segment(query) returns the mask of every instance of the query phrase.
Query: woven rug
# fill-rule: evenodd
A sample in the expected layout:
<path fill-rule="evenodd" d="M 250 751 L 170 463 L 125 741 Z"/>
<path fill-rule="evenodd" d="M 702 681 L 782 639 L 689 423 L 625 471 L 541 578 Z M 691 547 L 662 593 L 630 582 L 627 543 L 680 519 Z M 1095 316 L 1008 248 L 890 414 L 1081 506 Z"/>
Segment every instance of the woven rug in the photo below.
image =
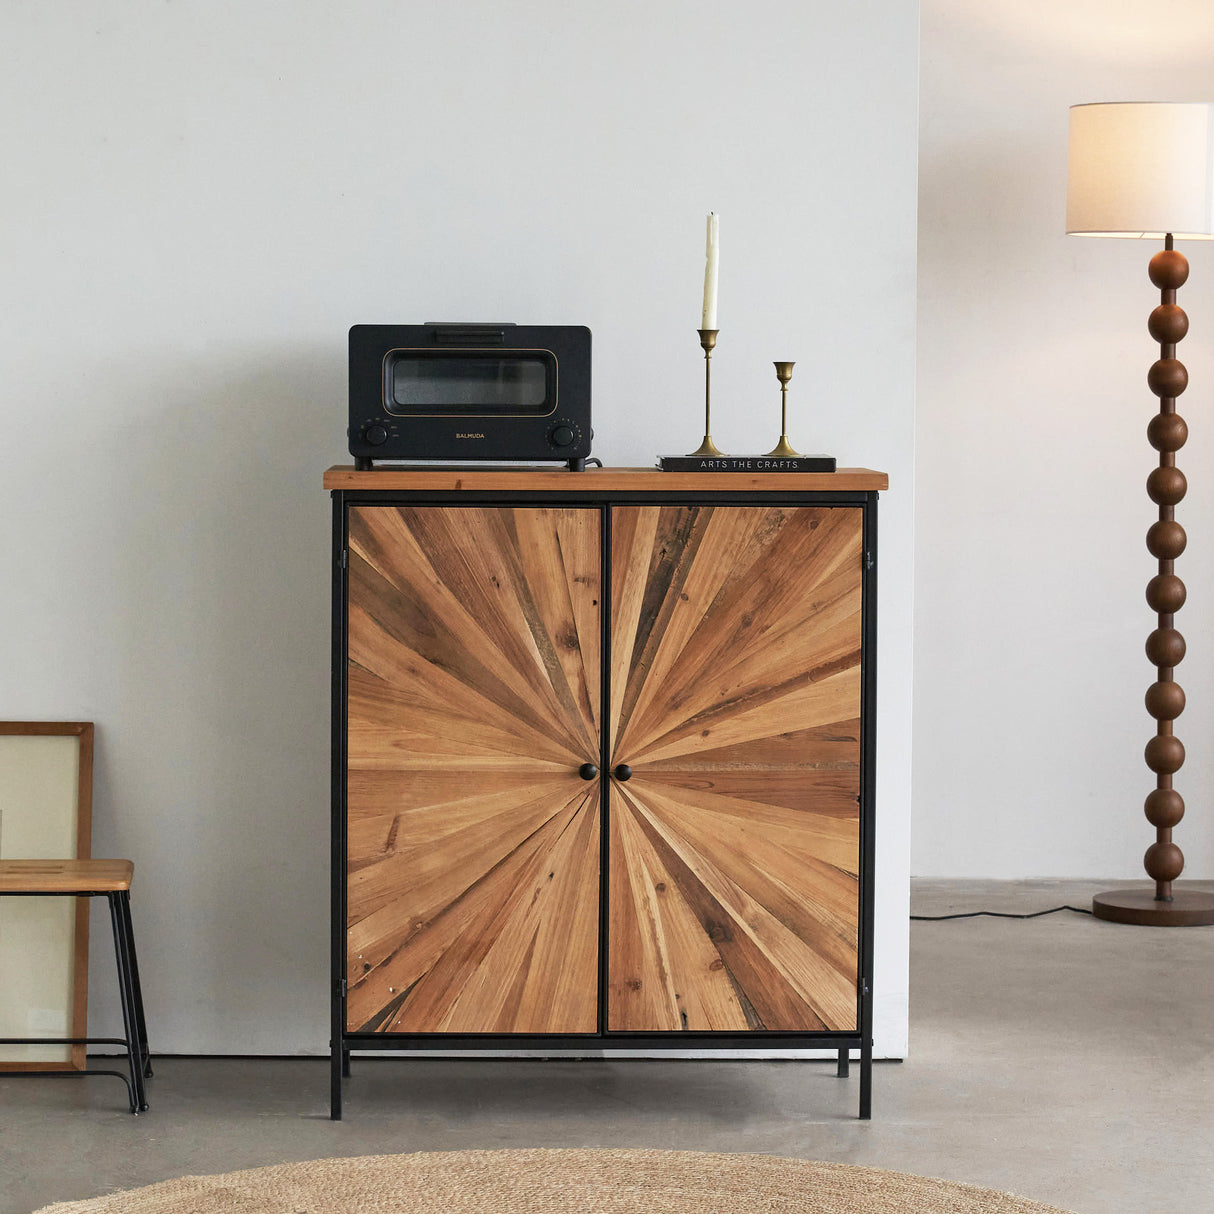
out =
<path fill-rule="evenodd" d="M 335 1158 L 273 1166 L 208 1177 L 188 1177 L 84 1201 L 47 1206 L 35 1214 L 681 1214 L 1065 1214 L 1055 1209 L 1007 1194 L 951 1182 L 862 1167 L 755 1155 L 643 1150 L 547 1150 L 537 1149 L 430 1153 Z"/>

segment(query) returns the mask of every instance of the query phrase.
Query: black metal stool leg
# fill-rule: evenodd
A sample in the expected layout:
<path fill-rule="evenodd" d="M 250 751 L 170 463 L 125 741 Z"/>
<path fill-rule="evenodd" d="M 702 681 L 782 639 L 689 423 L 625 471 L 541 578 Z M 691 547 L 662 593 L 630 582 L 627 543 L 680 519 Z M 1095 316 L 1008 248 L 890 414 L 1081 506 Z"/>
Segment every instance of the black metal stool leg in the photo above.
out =
<path fill-rule="evenodd" d="M 153 1077 L 143 1004 L 140 975 L 133 931 L 133 921 L 130 908 L 129 890 L 122 890 L 120 896 L 125 923 L 131 975 L 133 985 L 137 1035 L 144 1078 Z"/>
<path fill-rule="evenodd" d="M 850 1071 L 850 1051 L 846 1048 L 838 1050 L 837 1067 L 837 1076 L 841 1078 L 845 1078 L 849 1077 Z"/>
<path fill-rule="evenodd" d="M 116 955 L 120 993 L 132 1088 L 131 1112 L 136 1115 L 148 1108 L 143 1087 L 143 1066 L 137 1035 L 134 994 L 130 968 L 125 925 L 121 906 L 120 891 L 113 891 L 106 894 L 110 908 Z"/>

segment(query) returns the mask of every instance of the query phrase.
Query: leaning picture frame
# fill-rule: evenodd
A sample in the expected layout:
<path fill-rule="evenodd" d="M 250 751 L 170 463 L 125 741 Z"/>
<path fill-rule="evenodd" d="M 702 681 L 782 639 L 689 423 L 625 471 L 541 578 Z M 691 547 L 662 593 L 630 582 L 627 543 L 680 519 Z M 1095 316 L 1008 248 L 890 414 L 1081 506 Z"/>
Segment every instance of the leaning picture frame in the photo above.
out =
<path fill-rule="evenodd" d="M 91 831 L 94 727 L 92 722 L 5 722 L 0 722 L 0 859 L 91 859 Z M 0 1037 L 87 1037 L 87 1007 L 89 898 L 0 898 Z M 0 1072 L 85 1070 L 85 1045 L 41 1046 L 0 1045 Z"/>

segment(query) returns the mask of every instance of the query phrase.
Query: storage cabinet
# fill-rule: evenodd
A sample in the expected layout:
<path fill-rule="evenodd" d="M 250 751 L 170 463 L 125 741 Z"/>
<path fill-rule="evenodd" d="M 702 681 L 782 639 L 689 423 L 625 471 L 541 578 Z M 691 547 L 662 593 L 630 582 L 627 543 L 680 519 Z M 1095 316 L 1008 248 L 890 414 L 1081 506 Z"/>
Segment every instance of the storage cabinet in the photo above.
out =
<path fill-rule="evenodd" d="M 449 472 L 332 469 L 325 479 L 334 496 L 333 1116 L 340 1116 L 342 1067 L 352 1049 L 820 1047 L 861 1053 L 861 1116 L 870 1104 L 875 502 L 885 477 L 861 470 L 812 475 L 669 474 L 637 470 Z"/>

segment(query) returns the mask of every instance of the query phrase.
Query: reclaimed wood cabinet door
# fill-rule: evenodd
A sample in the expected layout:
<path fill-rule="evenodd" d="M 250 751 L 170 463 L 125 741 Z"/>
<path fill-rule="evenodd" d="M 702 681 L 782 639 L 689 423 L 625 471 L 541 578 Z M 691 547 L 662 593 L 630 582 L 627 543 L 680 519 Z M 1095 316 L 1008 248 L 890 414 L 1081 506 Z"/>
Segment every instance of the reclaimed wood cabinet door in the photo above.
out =
<path fill-rule="evenodd" d="M 600 762 L 601 510 L 596 508 L 358 505 L 348 511 L 347 705 L 346 1031 L 398 1033 L 594 1033 L 598 1030 L 600 781 L 579 775 L 580 765 Z"/>
<path fill-rule="evenodd" d="M 863 525 L 859 506 L 613 506 L 611 520 L 610 760 L 607 1027 L 609 1031 L 855 1031 L 858 1021 L 859 823 Z"/>

